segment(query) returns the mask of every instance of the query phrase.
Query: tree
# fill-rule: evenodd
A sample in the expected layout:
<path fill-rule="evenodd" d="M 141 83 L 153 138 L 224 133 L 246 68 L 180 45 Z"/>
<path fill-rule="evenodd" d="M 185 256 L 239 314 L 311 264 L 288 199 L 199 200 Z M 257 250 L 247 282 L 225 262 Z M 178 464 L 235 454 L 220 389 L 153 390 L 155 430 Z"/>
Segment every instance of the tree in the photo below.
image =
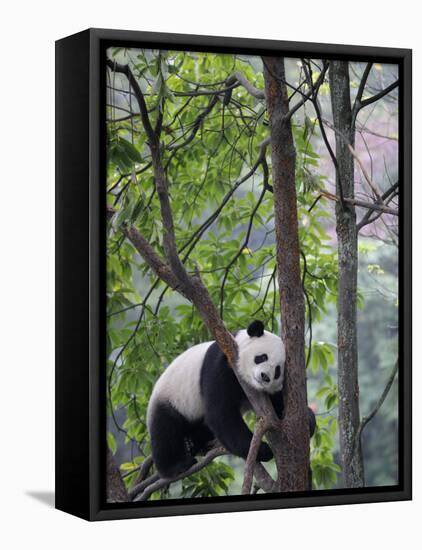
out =
<path fill-rule="evenodd" d="M 336 181 L 337 195 L 341 198 L 336 204 L 336 229 L 338 240 L 339 282 L 338 295 L 338 363 L 339 415 L 340 440 L 344 480 L 347 487 L 364 487 L 364 469 L 359 429 L 360 423 L 357 342 L 357 281 L 358 259 L 358 227 L 356 221 L 355 205 L 351 203 L 347 204 L 344 199 L 354 200 L 354 182 L 355 174 L 354 165 L 355 125 L 358 112 L 364 105 L 361 100 L 371 65 L 367 64 L 353 107 L 350 96 L 349 63 L 342 61 L 332 61 L 330 71 L 330 86 L 336 146 Z M 373 202 L 378 203 L 381 196 L 371 182 L 371 188 L 375 194 Z M 366 105 L 373 102 L 367 100 Z"/>
<path fill-rule="evenodd" d="M 295 174 L 296 154 L 291 126 L 284 62 L 284 58 L 264 58 L 264 72 L 267 106 L 271 128 L 272 164 L 278 282 L 280 290 L 280 304 L 282 324 L 282 333 L 286 348 L 284 395 L 285 411 L 281 429 L 280 448 L 277 454 L 280 458 L 279 469 L 281 476 L 280 488 L 285 491 L 304 490 L 308 489 L 309 453 L 309 429 L 307 407 L 304 330 L 305 316 L 305 309 L 300 266 L 300 250 L 297 215 L 296 179 Z"/>
<path fill-rule="evenodd" d="M 370 177 L 355 150 L 356 120 L 361 109 L 378 101 L 395 89 L 398 84 L 398 80 L 393 81 L 388 87 L 363 100 L 363 95 L 372 66 L 369 62 L 361 75 L 353 105 L 351 101 L 349 70 L 349 62 L 331 60 L 329 74 L 331 105 L 333 119 L 332 124 L 323 119 L 321 107 L 313 84 L 312 66 L 310 60 L 302 60 L 309 87 L 313 91 L 312 100 L 322 137 L 335 168 L 336 180 L 336 195 L 324 193 L 328 198 L 336 201 L 336 229 L 338 248 L 338 270 L 339 274 L 337 308 L 338 313 L 337 326 L 338 367 L 339 423 L 341 460 L 345 487 L 361 487 L 365 485 L 363 460 L 361 444 L 361 430 L 372 413 L 361 422 L 359 408 L 358 348 L 357 339 L 357 316 L 358 231 L 377 220 L 384 212 L 397 217 L 398 211 L 389 207 L 388 203 L 395 198 L 398 186 L 397 181 L 382 194 Z M 370 190 L 367 202 L 355 199 L 355 158 Z M 336 148 L 335 154 L 332 149 L 325 130 L 327 124 L 333 129 Z M 356 210 L 359 206 L 367 209 L 360 222 L 356 223 Z"/>
<path fill-rule="evenodd" d="M 334 126 L 339 130 L 336 136 L 336 181 L 337 195 L 342 198 L 336 204 L 336 229 L 338 240 L 339 281 L 337 302 L 338 314 L 338 371 L 340 440 L 343 470 L 346 486 L 351 487 L 362 487 L 364 482 L 363 462 L 360 441 L 355 451 L 355 435 L 360 421 L 357 344 L 357 272 L 358 258 L 356 218 L 355 205 L 346 205 L 343 199 L 354 199 L 354 160 L 348 145 L 354 148 L 354 132 L 348 68 L 348 62 L 332 61 L 330 71 L 330 87 Z"/>

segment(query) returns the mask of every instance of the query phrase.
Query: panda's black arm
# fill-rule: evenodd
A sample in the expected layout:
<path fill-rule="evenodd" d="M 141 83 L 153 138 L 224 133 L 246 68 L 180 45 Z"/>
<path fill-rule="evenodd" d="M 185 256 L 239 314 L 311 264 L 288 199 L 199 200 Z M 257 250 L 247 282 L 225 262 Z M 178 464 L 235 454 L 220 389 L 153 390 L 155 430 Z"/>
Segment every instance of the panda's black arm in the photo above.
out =
<path fill-rule="evenodd" d="M 206 422 L 217 438 L 229 452 L 246 460 L 249 450 L 252 438 L 252 434 L 244 421 L 240 412 L 240 407 L 233 403 L 221 400 L 208 410 L 205 418 Z M 271 449 L 263 442 L 258 453 L 258 461 L 264 461 L 272 459 Z"/>
<path fill-rule="evenodd" d="M 275 411 L 278 417 L 281 418 L 283 412 L 284 406 L 282 393 L 281 391 L 271 395 L 271 400 Z M 310 437 L 312 437 L 315 431 L 316 425 L 316 418 L 314 413 L 311 408 L 308 407 L 309 426 L 310 432 Z"/>
<path fill-rule="evenodd" d="M 233 371 L 228 364 L 227 359 L 214 342 L 207 351 L 201 371 L 201 392 L 204 400 L 205 414 L 205 421 L 216 437 L 227 449 L 231 453 L 246 459 L 252 438 L 252 434 L 242 418 L 241 405 L 246 401 L 246 397 Z M 273 456 L 267 444 L 263 443 L 258 454 L 258 461 L 270 460 Z"/>
<path fill-rule="evenodd" d="M 278 418 L 281 418 L 283 412 L 284 406 L 283 398 L 282 393 L 281 391 L 275 393 L 270 396 L 271 401 Z"/>
<path fill-rule="evenodd" d="M 310 437 L 312 437 L 315 431 L 316 425 L 316 418 L 314 413 L 311 408 L 308 407 L 309 424 L 310 430 Z"/>
<path fill-rule="evenodd" d="M 248 452 L 252 437 L 252 434 L 246 425 L 238 409 L 228 403 L 222 403 L 220 402 L 207 412 L 206 421 L 218 440 L 222 443 L 230 453 L 245 458 L 247 457 Z"/>

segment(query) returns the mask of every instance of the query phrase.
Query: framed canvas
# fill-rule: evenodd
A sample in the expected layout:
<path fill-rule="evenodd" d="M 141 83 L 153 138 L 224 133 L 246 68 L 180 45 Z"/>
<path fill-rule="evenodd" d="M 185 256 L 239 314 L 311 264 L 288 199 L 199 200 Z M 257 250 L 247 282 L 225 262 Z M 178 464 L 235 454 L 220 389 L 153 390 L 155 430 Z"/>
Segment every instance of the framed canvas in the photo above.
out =
<path fill-rule="evenodd" d="M 96 520 L 400 500 L 411 499 L 411 50 L 399 49 L 91 29 L 56 42 L 56 508 L 87 519 Z"/>

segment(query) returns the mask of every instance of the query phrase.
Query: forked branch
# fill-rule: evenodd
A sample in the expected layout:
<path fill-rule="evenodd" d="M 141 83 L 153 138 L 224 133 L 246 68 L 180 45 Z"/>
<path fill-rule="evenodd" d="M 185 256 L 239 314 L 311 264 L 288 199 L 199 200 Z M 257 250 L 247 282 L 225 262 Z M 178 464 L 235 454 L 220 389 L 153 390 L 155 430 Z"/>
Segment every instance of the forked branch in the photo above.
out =
<path fill-rule="evenodd" d="M 187 470 L 174 478 L 170 479 L 163 479 L 157 475 L 149 477 L 149 483 L 137 485 L 130 493 L 134 501 L 144 501 L 148 499 L 153 492 L 160 490 L 172 483 L 179 481 L 198 472 L 207 466 L 216 458 L 228 454 L 228 451 L 223 447 L 219 446 L 212 449 L 199 461 L 192 466 Z"/>
<path fill-rule="evenodd" d="M 250 494 L 253 480 L 255 467 L 257 462 L 257 458 L 262 439 L 270 426 L 268 422 L 265 418 L 261 417 L 256 422 L 253 435 L 249 449 L 248 455 L 246 460 L 244 476 L 242 488 L 242 494 Z"/>

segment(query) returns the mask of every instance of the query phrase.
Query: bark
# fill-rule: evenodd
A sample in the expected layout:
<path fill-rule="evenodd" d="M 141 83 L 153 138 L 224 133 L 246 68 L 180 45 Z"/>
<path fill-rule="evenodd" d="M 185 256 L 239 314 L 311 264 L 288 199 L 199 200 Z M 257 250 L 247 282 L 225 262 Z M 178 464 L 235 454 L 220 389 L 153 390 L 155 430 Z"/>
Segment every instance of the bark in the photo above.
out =
<path fill-rule="evenodd" d="M 107 502 L 111 503 L 116 502 L 126 502 L 130 500 L 123 481 L 118 467 L 115 462 L 112 454 L 109 449 L 107 452 Z"/>
<path fill-rule="evenodd" d="M 286 357 L 283 394 L 285 407 L 281 425 L 281 433 L 276 434 L 282 445 L 277 444 L 278 488 L 283 491 L 303 491 L 308 489 L 309 453 L 309 444 L 310 438 L 308 421 L 304 340 L 305 306 L 301 279 L 295 174 L 295 150 L 289 114 L 289 104 L 285 80 L 284 58 L 264 58 L 264 74 L 267 105 L 271 128 L 272 174 L 275 220 L 277 267 L 281 309 L 282 335 L 286 350 Z M 268 437 L 271 444 L 274 435 L 270 430 Z"/>
<path fill-rule="evenodd" d="M 354 146 L 355 133 L 350 95 L 350 88 L 348 63 L 343 61 L 332 61 L 329 74 L 331 99 L 336 145 L 336 177 L 337 195 L 345 199 L 336 203 L 336 228 L 338 243 L 338 264 L 339 268 L 337 312 L 338 355 L 339 426 L 340 446 L 344 485 L 349 488 L 364 486 L 364 475 L 362 453 L 360 441 L 354 446 L 356 435 L 360 423 L 358 371 L 357 332 L 357 273 L 358 265 L 356 216 L 355 207 L 348 199 L 354 200 L 354 158 L 349 145 Z"/>

